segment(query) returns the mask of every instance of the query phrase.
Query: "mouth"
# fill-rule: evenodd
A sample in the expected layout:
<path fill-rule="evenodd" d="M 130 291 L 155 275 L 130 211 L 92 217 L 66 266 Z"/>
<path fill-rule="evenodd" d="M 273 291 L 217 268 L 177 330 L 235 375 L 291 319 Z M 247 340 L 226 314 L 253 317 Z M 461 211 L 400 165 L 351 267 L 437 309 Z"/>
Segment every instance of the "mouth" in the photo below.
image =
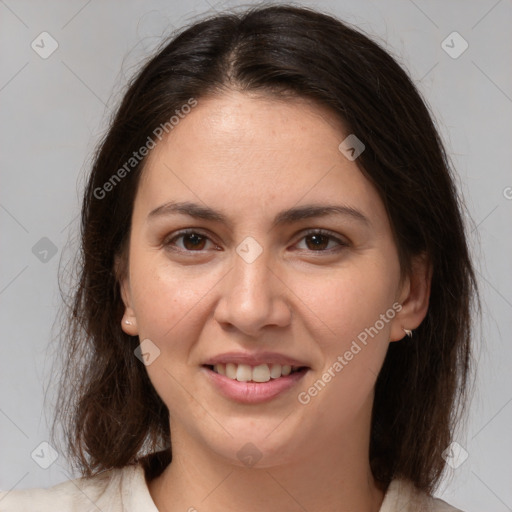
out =
<path fill-rule="evenodd" d="M 241 404 L 254 405 L 270 401 L 280 396 L 284 397 L 289 396 L 286 392 L 296 387 L 311 368 L 304 366 L 293 367 L 288 365 L 270 364 L 261 364 L 257 366 L 243 364 L 225 363 L 227 364 L 201 365 L 201 371 L 214 390 L 229 400 Z"/>
<path fill-rule="evenodd" d="M 219 363 L 214 365 L 203 365 L 203 367 L 215 373 L 235 381 L 242 382 L 264 383 L 291 375 L 297 373 L 304 373 L 310 368 L 305 366 L 298 366 L 284 365 L 272 363 L 253 366 L 245 364 L 226 363 L 226 364 Z"/>

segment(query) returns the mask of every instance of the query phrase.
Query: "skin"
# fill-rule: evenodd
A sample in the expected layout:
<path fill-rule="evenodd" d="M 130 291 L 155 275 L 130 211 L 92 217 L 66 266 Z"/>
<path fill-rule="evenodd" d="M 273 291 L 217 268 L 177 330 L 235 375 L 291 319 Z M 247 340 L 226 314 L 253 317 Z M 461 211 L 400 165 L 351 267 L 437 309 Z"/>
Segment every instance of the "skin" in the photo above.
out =
<path fill-rule="evenodd" d="M 299 511 L 378 511 L 385 495 L 372 477 L 368 457 L 373 388 L 390 342 L 404 339 L 403 328 L 414 329 L 422 322 L 428 307 L 430 275 L 424 259 L 414 260 L 412 275 L 401 277 L 397 251 L 385 208 L 374 187 L 337 147 L 348 134 L 332 113 L 303 99 L 283 100 L 234 92 L 198 100 L 198 105 L 151 152 L 135 199 L 127 264 L 119 271 L 125 310 L 122 326 L 126 333 L 154 342 L 161 354 L 146 368 L 154 387 L 170 411 L 173 460 L 161 476 L 147 484 L 157 508 L 170 512 L 190 510 Z M 201 367 L 207 357 L 235 350 L 259 351 L 270 350 L 299 358 L 311 368 L 297 386 L 267 403 L 253 405 L 239 404 L 224 397 L 208 383 Z M 403 307 L 306 406 L 298 402 L 297 394 L 310 388 L 365 329 L 374 324 L 396 302 Z M 367 224 L 347 215 L 303 219 L 292 224 L 272 227 L 273 218 L 284 209 L 308 204 L 343 205 L 356 209 L 368 219 Z M 231 221 L 227 224 L 177 214 L 148 217 L 151 211 L 170 201 L 189 201 L 218 210 Z M 248 264 L 235 250 L 248 235 L 254 238 L 264 251 L 254 262 Z M 247 468 L 236 454 L 249 441 L 263 455 L 256 465 Z M 343 242 L 321 237 L 320 250 L 306 229 L 326 229 Z M 207 239 L 176 238 L 177 231 L 192 227 Z"/>

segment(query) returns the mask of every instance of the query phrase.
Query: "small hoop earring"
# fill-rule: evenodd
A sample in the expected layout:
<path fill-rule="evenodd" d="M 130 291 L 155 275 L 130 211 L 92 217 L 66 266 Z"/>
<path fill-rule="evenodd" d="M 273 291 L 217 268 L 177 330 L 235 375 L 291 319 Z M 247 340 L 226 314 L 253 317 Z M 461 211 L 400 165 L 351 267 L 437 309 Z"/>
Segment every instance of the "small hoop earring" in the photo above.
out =
<path fill-rule="evenodd" d="M 412 338 L 413 335 L 412 330 L 407 329 L 403 328 L 404 331 L 407 337 Z"/>

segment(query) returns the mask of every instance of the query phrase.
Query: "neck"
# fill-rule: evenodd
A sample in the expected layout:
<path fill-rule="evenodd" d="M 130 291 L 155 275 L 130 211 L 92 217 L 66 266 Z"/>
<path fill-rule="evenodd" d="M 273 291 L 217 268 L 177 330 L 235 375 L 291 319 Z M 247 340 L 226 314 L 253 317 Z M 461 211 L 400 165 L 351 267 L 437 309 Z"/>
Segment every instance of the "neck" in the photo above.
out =
<path fill-rule="evenodd" d="M 380 489 L 370 470 L 368 455 L 368 438 L 362 443 L 361 431 L 335 433 L 327 428 L 306 446 L 299 446 L 289 458 L 280 464 L 263 464 L 263 460 L 251 467 L 245 467 L 237 460 L 229 460 L 206 448 L 178 425 L 172 425 L 172 438 L 181 440 L 173 444 L 172 461 L 161 475 L 148 483 L 150 493 L 158 509 L 164 512 L 202 511 L 219 512 L 227 510 L 243 510 L 247 512 L 274 511 L 296 512 L 308 510 L 323 511 L 339 511 L 378 512 L 384 497 L 384 491 Z M 326 446 L 326 439 L 337 439 Z"/>

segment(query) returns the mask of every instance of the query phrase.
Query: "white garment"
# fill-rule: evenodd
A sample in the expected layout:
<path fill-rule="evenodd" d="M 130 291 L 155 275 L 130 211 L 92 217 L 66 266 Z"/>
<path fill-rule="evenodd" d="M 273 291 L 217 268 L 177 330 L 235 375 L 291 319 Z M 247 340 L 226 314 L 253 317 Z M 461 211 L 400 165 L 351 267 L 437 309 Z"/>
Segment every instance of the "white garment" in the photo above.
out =
<path fill-rule="evenodd" d="M 81 478 L 67 481 L 47 489 L 14 490 L 0 493 L 0 512 L 150 512 L 158 512 L 147 487 L 142 465 L 133 465 L 124 468 L 106 471 L 90 479 Z M 432 498 L 417 490 L 411 483 L 404 480 L 393 480 L 388 488 L 379 512 L 463 512 L 438 499 Z"/>

